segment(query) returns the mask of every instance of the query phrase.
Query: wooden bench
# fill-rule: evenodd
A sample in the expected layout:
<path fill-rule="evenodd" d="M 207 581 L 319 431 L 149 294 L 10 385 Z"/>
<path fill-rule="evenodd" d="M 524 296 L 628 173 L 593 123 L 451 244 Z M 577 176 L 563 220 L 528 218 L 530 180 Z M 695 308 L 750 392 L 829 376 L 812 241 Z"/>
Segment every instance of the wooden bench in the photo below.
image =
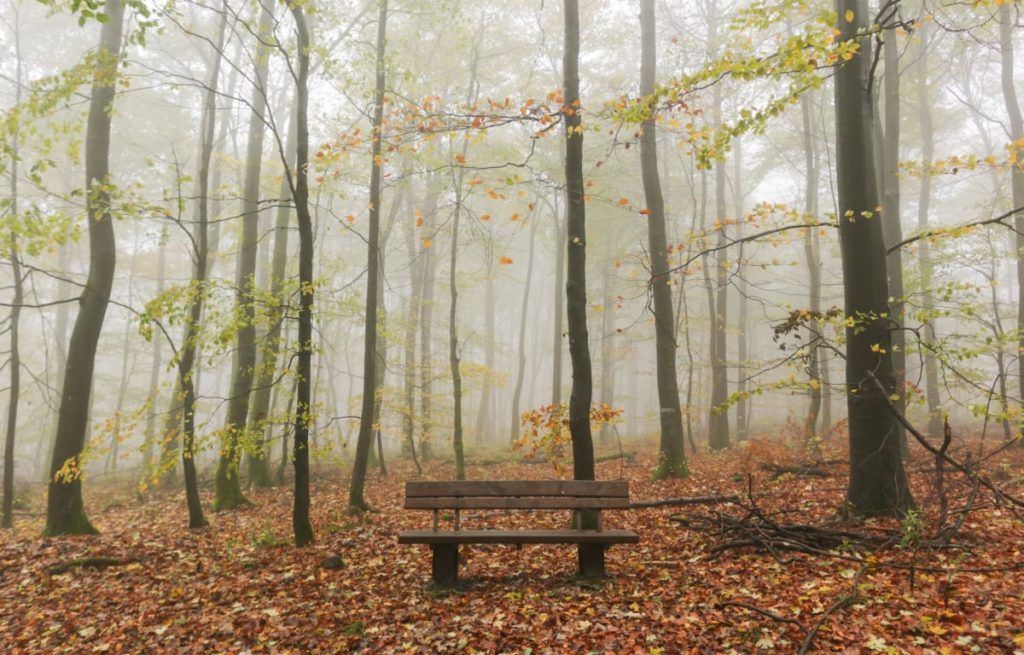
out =
<path fill-rule="evenodd" d="M 579 572 L 582 577 L 600 577 L 604 575 L 604 549 L 611 544 L 638 543 L 640 535 L 630 530 L 603 530 L 600 510 L 625 509 L 630 506 L 627 481 L 517 481 L 414 481 L 406 483 L 405 509 L 433 510 L 433 528 L 426 530 L 409 530 L 400 532 L 398 539 L 399 544 L 428 544 L 432 550 L 432 573 L 434 582 L 439 585 L 454 585 L 457 581 L 459 544 L 578 544 Z M 572 510 L 571 528 L 551 530 L 462 529 L 460 513 L 464 510 Z M 442 509 L 454 512 L 452 530 L 439 529 L 439 513 Z"/>

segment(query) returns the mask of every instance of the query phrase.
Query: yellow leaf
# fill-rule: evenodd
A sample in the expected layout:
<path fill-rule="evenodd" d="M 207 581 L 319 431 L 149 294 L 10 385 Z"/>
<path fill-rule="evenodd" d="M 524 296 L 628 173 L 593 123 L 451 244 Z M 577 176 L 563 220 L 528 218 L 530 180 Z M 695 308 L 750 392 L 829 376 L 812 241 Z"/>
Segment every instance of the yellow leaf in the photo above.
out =
<path fill-rule="evenodd" d="M 854 21 L 855 15 L 853 10 L 851 9 L 847 9 L 844 16 L 846 21 L 846 22 L 851 23 Z"/>
<path fill-rule="evenodd" d="M 432 240 L 430 239 L 423 239 L 422 244 L 424 249 L 430 249 L 432 246 Z"/>

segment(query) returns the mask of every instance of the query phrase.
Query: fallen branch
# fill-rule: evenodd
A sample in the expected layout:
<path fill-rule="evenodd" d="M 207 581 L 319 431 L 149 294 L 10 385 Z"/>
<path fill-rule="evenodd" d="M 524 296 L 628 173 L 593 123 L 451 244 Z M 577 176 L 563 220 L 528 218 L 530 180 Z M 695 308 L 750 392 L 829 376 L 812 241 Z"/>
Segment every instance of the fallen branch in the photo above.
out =
<path fill-rule="evenodd" d="M 105 568 L 125 565 L 137 561 L 133 559 L 122 559 L 100 556 L 95 557 L 90 557 L 78 558 L 53 566 L 47 572 L 51 575 L 59 575 L 77 568 Z"/>
<path fill-rule="evenodd" d="M 782 616 L 774 612 L 747 603 L 735 601 L 728 601 L 716 604 L 718 608 L 735 607 L 743 608 L 771 619 L 778 622 L 795 625 L 806 635 L 809 631 L 801 622 L 795 619 Z"/>
<path fill-rule="evenodd" d="M 806 635 L 806 636 L 797 655 L 805 655 L 810 652 L 813 647 L 813 641 L 820 629 L 832 614 L 837 610 L 845 606 L 852 604 L 857 598 L 859 594 L 859 583 L 868 569 L 868 564 L 863 564 L 852 581 L 851 590 L 843 595 L 825 610 Z"/>
<path fill-rule="evenodd" d="M 685 497 L 670 498 L 657 500 L 630 502 L 630 509 L 637 509 L 673 506 L 710 505 L 728 503 L 736 503 L 742 500 L 742 497 L 736 494 L 724 495 Z"/>

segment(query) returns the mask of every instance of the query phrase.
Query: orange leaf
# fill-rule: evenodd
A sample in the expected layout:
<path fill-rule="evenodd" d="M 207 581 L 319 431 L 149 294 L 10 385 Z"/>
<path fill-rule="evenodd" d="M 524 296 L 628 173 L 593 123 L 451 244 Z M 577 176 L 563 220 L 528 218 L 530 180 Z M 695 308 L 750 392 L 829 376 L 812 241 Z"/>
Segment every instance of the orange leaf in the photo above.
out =
<path fill-rule="evenodd" d="M 458 163 L 463 164 L 466 162 L 466 156 L 462 154 L 458 154 L 455 158 Z"/>
<path fill-rule="evenodd" d="M 520 217 L 518 213 L 513 213 L 510 220 L 514 222 L 514 221 L 518 221 Z"/>
<path fill-rule="evenodd" d="M 503 265 L 503 266 L 512 264 L 513 260 L 512 259 L 504 255 L 499 258 L 499 264 Z"/>
<path fill-rule="evenodd" d="M 627 198 L 623 197 L 618 200 L 618 205 L 620 206 L 624 206 L 629 204 L 629 200 Z"/>
<path fill-rule="evenodd" d="M 491 219 L 491 215 L 484 213 L 486 214 L 481 214 L 480 217 L 479 217 L 481 221 L 488 221 Z"/>
<path fill-rule="evenodd" d="M 642 215 L 647 215 L 651 214 L 651 210 L 647 208 L 640 210 L 639 214 L 640 213 Z"/>
<path fill-rule="evenodd" d="M 475 117 L 472 122 L 472 127 L 477 128 L 481 127 L 482 123 L 482 119 L 479 117 Z"/>
<path fill-rule="evenodd" d="M 432 246 L 432 240 L 430 239 L 423 239 L 422 244 L 424 249 L 430 249 Z"/>
<path fill-rule="evenodd" d="M 419 227 L 423 225 L 424 221 L 424 219 L 422 218 L 417 218 L 416 223 L 416 227 Z"/>
<path fill-rule="evenodd" d="M 350 223 L 353 223 L 355 219 L 354 215 L 353 214 L 349 214 L 346 216 L 346 220 Z"/>

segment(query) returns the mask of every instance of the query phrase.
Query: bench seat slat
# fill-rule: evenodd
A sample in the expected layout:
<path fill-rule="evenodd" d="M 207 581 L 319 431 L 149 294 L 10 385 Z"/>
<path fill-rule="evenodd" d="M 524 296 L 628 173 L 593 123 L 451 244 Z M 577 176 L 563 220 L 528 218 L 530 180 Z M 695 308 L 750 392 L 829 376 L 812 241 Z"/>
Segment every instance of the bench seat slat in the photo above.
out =
<path fill-rule="evenodd" d="M 562 480 L 506 480 L 488 481 L 477 480 L 473 481 L 411 481 L 406 483 L 406 497 L 499 496 L 564 496 L 587 497 L 628 497 L 628 482 L 624 480 L 608 481 Z"/>
<path fill-rule="evenodd" d="M 582 497 L 559 497 L 555 496 L 541 497 L 496 497 L 492 496 L 462 497 L 444 496 L 446 497 L 410 497 L 405 499 L 405 509 L 422 509 L 426 510 L 443 509 L 552 509 L 627 509 L 631 506 L 628 498 Z"/>
<path fill-rule="evenodd" d="M 397 541 L 401 544 L 554 544 L 565 543 L 588 544 L 622 544 L 639 542 L 639 535 L 632 530 L 601 530 L 471 530 L 449 531 L 413 530 L 400 532 Z"/>

